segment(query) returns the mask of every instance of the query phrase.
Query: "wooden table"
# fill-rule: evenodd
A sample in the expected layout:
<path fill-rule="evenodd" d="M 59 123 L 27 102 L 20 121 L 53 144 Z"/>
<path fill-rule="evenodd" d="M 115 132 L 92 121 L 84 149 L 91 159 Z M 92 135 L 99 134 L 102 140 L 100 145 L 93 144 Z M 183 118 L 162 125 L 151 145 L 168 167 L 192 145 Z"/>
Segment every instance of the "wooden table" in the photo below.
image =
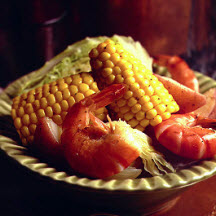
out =
<path fill-rule="evenodd" d="M 154 215 L 152 216 L 215 216 L 216 214 L 216 176 L 214 176 L 197 184 L 190 188 L 180 196 L 177 202 L 171 209 L 166 212 Z"/>

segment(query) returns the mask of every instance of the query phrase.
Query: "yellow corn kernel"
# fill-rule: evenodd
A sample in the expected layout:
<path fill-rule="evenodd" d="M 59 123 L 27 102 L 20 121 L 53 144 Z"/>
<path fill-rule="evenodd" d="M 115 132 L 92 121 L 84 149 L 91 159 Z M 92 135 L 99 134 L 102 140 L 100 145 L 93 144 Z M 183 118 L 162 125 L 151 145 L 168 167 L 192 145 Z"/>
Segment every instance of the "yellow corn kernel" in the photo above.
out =
<path fill-rule="evenodd" d="M 49 106 L 45 108 L 45 115 L 50 118 L 53 116 L 53 110 L 51 106 Z"/>
<path fill-rule="evenodd" d="M 56 82 L 56 83 L 59 87 L 60 85 L 64 84 L 64 79 L 63 78 L 59 78 Z"/>
<path fill-rule="evenodd" d="M 97 47 L 98 52 L 100 53 L 104 51 L 107 45 L 106 43 L 100 43 Z"/>
<path fill-rule="evenodd" d="M 102 52 L 98 57 L 99 60 L 103 62 L 104 61 L 108 60 L 110 58 L 111 54 L 107 52 Z"/>
<path fill-rule="evenodd" d="M 144 128 L 148 126 L 149 124 L 149 120 L 148 119 L 144 119 L 140 121 L 140 125 Z"/>
<path fill-rule="evenodd" d="M 14 118 L 16 118 L 17 117 L 16 110 L 15 108 L 12 108 L 11 112 L 11 116 Z"/>
<path fill-rule="evenodd" d="M 123 83 L 124 82 L 124 78 L 120 75 L 116 75 L 115 78 L 115 83 Z"/>
<path fill-rule="evenodd" d="M 29 125 L 30 123 L 30 118 L 28 114 L 24 114 L 22 118 L 22 123 L 25 125 Z"/>
<path fill-rule="evenodd" d="M 153 126 L 155 126 L 163 121 L 162 117 L 160 115 L 156 115 L 155 117 L 150 120 L 150 124 Z"/>
<path fill-rule="evenodd" d="M 39 118 L 41 118 L 45 116 L 45 112 L 44 109 L 39 109 L 37 112 L 38 119 Z"/>
<path fill-rule="evenodd" d="M 21 132 L 24 137 L 28 137 L 30 134 L 29 130 L 27 126 L 23 126 L 20 131 L 21 131 Z"/>
<path fill-rule="evenodd" d="M 86 91 L 84 95 L 86 96 L 84 97 L 87 97 L 95 93 L 95 91 L 90 89 L 87 91 Z"/>
<path fill-rule="evenodd" d="M 145 118 L 145 112 L 141 111 L 140 111 L 136 113 L 136 116 L 135 116 L 138 121 L 139 121 Z"/>
<path fill-rule="evenodd" d="M 61 108 L 63 111 L 67 111 L 69 107 L 67 100 L 62 100 L 60 103 Z"/>
<path fill-rule="evenodd" d="M 127 99 L 131 98 L 133 96 L 133 92 L 131 91 L 126 91 L 125 95 L 124 93 L 124 98 Z"/>
<path fill-rule="evenodd" d="M 154 108 L 154 106 L 152 102 L 150 101 L 148 102 L 143 105 L 142 104 L 142 109 L 145 113 L 146 112 Z"/>
<path fill-rule="evenodd" d="M 67 114 L 67 111 L 63 111 L 61 114 L 61 115 L 63 122 Z"/>
<path fill-rule="evenodd" d="M 34 138 L 34 135 L 39 119 L 46 116 L 50 118 L 60 126 L 68 112 L 69 108 L 73 106 L 77 102 L 88 96 L 89 96 L 99 91 L 97 84 L 91 74 L 91 73 L 84 72 L 79 74 L 69 76 L 50 83 L 32 90 L 28 92 L 14 98 L 11 111 L 11 115 L 13 119 L 15 127 L 24 145 L 32 142 Z M 101 108 L 95 112 L 95 116 L 96 116 L 102 120 L 106 119 L 107 112 L 106 108 Z M 111 47 L 108 49 L 111 50 Z"/>
<path fill-rule="evenodd" d="M 134 119 L 129 120 L 128 123 L 131 127 L 135 128 L 139 123 L 139 121 L 138 120 L 133 118 Z"/>
<path fill-rule="evenodd" d="M 119 112 L 122 114 L 124 114 L 128 112 L 129 110 L 130 112 L 130 107 L 128 106 L 122 106 L 124 107 L 120 107 Z"/>
<path fill-rule="evenodd" d="M 113 73 L 117 75 L 122 73 L 121 69 L 119 68 L 121 67 L 116 66 L 112 69 L 113 71 Z"/>
<path fill-rule="evenodd" d="M 23 93 L 21 96 L 22 101 L 23 100 L 27 98 L 27 93 Z"/>
<path fill-rule="evenodd" d="M 58 86 L 59 91 L 64 91 L 62 90 L 68 88 L 68 84 L 66 83 L 62 83 L 62 84 Z"/>
<path fill-rule="evenodd" d="M 78 102 L 82 100 L 83 98 L 84 100 L 84 94 L 83 94 L 79 92 L 74 96 L 75 101 Z"/>
<path fill-rule="evenodd" d="M 34 95 L 29 95 L 27 99 L 27 103 L 32 103 L 35 99 Z"/>
<path fill-rule="evenodd" d="M 47 97 L 47 101 L 50 106 L 52 106 L 56 101 L 56 99 L 54 95 L 53 94 L 49 94 Z"/>
<path fill-rule="evenodd" d="M 140 87 L 138 83 L 133 83 L 129 85 L 130 90 L 134 92 L 134 95 L 137 95 L 138 92 Z M 141 95 L 140 94 L 140 96 L 141 96 Z"/>
<path fill-rule="evenodd" d="M 61 91 L 57 91 L 55 94 L 55 99 L 58 103 L 59 102 L 63 99 L 62 92 Z"/>
<path fill-rule="evenodd" d="M 135 128 L 136 129 L 140 131 L 144 131 L 145 128 L 138 124 Z"/>
<path fill-rule="evenodd" d="M 116 46 L 115 48 L 114 44 L 108 42 L 108 45 L 106 47 L 106 51 L 111 54 L 115 53 L 113 54 L 115 54 L 116 50 Z"/>
<path fill-rule="evenodd" d="M 40 104 L 41 108 L 45 109 L 47 107 L 48 103 L 46 98 L 44 97 L 43 96 L 40 100 Z"/>
<path fill-rule="evenodd" d="M 33 107 L 31 103 L 27 103 L 24 108 L 25 112 L 25 113 L 30 114 L 34 112 L 34 111 Z"/>
<path fill-rule="evenodd" d="M 79 91 L 83 93 L 84 93 L 89 90 L 89 86 L 87 84 L 83 83 L 82 82 L 79 86 Z"/>
<path fill-rule="evenodd" d="M 178 111 L 179 107 L 162 83 L 158 79 L 152 72 L 143 65 L 141 61 L 128 52 L 119 44 L 115 44 L 115 42 L 111 40 L 107 40 L 93 49 L 92 53 L 97 49 L 99 56 L 89 54 L 93 77 L 99 85 L 100 90 L 112 84 L 119 83 L 123 83 L 127 85 L 128 89 L 123 97 L 127 101 L 122 104 L 122 100 L 110 106 L 112 111 L 116 112 L 116 116 L 119 117 L 128 122 L 140 122 L 137 124 L 133 123 L 134 127 L 143 129 L 150 124 L 154 126 L 163 120 L 169 118 L 171 114 Z M 125 106 L 129 106 L 129 111 L 127 110 Z M 101 64 L 97 64 L 99 60 Z"/>
<path fill-rule="evenodd" d="M 104 108 L 103 107 L 98 109 L 93 113 L 97 114 L 101 114 L 104 113 Z"/>
<path fill-rule="evenodd" d="M 94 82 L 90 85 L 90 89 L 94 90 L 96 93 L 98 91 L 98 87 L 96 82 Z"/>
<path fill-rule="evenodd" d="M 137 104 L 134 105 L 131 109 L 132 112 L 135 113 L 139 112 L 141 109 L 141 105 L 137 103 Z"/>
<path fill-rule="evenodd" d="M 106 78 L 107 77 L 113 73 L 113 69 L 111 68 L 104 68 L 102 72 L 102 76 Z"/>
<path fill-rule="evenodd" d="M 101 68 L 103 64 L 102 61 L 98 60 L 97 59 L 94 63 L 94 68 L 97 69 Z"/>
<path fill-rule="evenodd" d="M 165 112 L 161 114 L 162 119 L 164 120 L 169 119 L 171 115 L 170 112 Z"/>
<path fill-rule="evenodd" d="M 69 76 L 67 77 L 65 77 L 65 81 L 68 85 L 71 84 L 72 80 L 73 79 Z"/>
<path fill-rule="evenodd" d="M 45 92 L 49 92 L 50 87 L 49 84 L 44 84 L 42 87 L 42 92 L 44 93 Z M 33 94 L 35 94 L 31 91 L 28 93 Z M 34 91 L 34 90 L 33 89 L 33 91 Z"/>
<path fill-rule="evenodd" d="M 106 80 L 106 82 L 108 85 L 112 83 L 113 83 L 113 82 L 115 79 L 115 75 L 112 74 L 108 76 Z"/>
<path fill-rule="evenodd" d="M 161 99 L 158 95 L 154 95 L 152 96 L 151 97 L 151 102 L 152 102 L 154 106 L 156 106 L 161 103 Z"/>
<path fill-rule="evenodd" d="M 133 118 L 134 114 L 131 112 L 127 112 L 129 113 L 124 114 L 124 119 L 127 121 L 131 120 Z"/>
<path fill-rule="evenodd" d="M 41 87 L 41 92 L 36 93 L 35 95 L 35 99 L 38 100 L 43 96 L 42 93 L 42 89 Z M 25 102 L 24 100 L 23 102 Z"/>
<path fill-rule="evenodd" d="M 128 103 L 127 103 L 129 107 L 131 107 L 135 105 L 136 103 L 137 105 L 137 101 L 134 97 L 130 97 L 132 98 L 129 98 Z"/>
<path fill-rule="evenodd" d="M 78 87 L 76 85 L 73 85 L 69 86 L 69 88 L 70 94 L 74 96 L 77 92 L 78 94 Z"/>
<path fill-rule="evenodd" d="M 134 92 L 134 95 L 135 97 L 140 99 L 144 94 L 145 96 L 145 93 L 143 89 L 139 88 L 140 89 L 136 89 Z M 130 89 L 132 90 L 131 87 Z"/>
<path fill-rule="evenodd" d="M 60 114 L 61 112 L 61 107 L 59 103 L 55 103 L 52 107 L 53 109 L 53 113 L 56 114 Z"/>
<path fill-rule="evenodd" d="M 31 123 L 35 123 L 35 125 L 38 121 L 38 119 L 36 113 L 31 113 L 30 115 L 30 119 Z"/>
<path fill-rule="evenodd" d="M 70 96 L 68 99 L 69 108 L 70 107 L 72 107 L 76 102 L 73 96 Z"/>
<path fill-rule="evenodd" d="M 51 86 L 50 94 L 51 92 L 51 94 L 55 94 L 58 90 L 58 86 L 54 85 L 56 86 Z"/>
<path fill-rule="evenodd" d="M 18 116 L 21 117 L 23 116 L 25 112 L 23 107 L 20 107 L 17 111 Z"/>
<path fill-rule="evenodd" d="M 154 118 L 157 114 L 157 113 L 156 109 L 152 109 L 154 108 L 151 109 L 146 112 L 146 118 L 150 120 Z"/>
<path fill-rule="evenodd" d="M 121 59 L 120 55 L 117 53 L 115 53 L 110 56 L 110 60 L 115 64 Z M 109 52 L 109 50 L 106 51 Z M 113 51 L 115 50 L 114 48 Z"/>
<path fill-rule="evenodd" d="M 128 86 L 134 83 L 136 82 L 134 81 L 136 81 L 134 77 L 129 77 L 125 78 L 125 84 L 129 85 Z"/>
<path fill-rule="evenodd" d="M 114 66 L 113 62 L 110 60 L 106 60 L 104 63 L 104 68 L 113 68 Z M 103 63 L 102 62 L 102 64 L 103 64 Z"/>
<path fill-rule="evenodd" d="M 97 58 L 99 54 L 98 50 L 95 48 L 94 49 L 93 48 L 89 54 L 90 57 L 91 55 L 91 58 Z"/>
<path fill-rule="evenodd" d="M 64 88 L 66 89 L 63 89 L 62 94 L 64 100 L 67 100 L 70 96 L 70 92 L 68 88 Z"/>
<path fill-rule="evenodd" d="M 36 129 L 36 124 L 32 124 L 30 125 L 29 126 L 29 130 L 31 134 L 34 134 Z"/>
<path fill-rule="evenodd" d="M 121 100 L 120 98 L 117 102 L 117 106 L 119 107 L 122 107 L 126 105 L 127 101 L 126 100 L 121 98 Z"/>
<path fill-rule="evenodd" d="M 155 107 L 155 108 L 158 114 L 161 114 L 165 112 L 167 108 L 166 105 L 162 104 L 160 104 Z"/>
<path fill-rule="evenodd" d="M 22 101 L 21 104 L 21 106 L 25 107 L 23 106 L 25 106 L 27 102 L 26 101 Z"/>
<path fill-rule="evenodd" d="M 90 86 L 94 81 L 93 77 L 89 74 L 85 73 L 82 73 L 81 75 L 84 83 L 85 83 Z M 85 75 L 82 75 L 83 74 Z"/>
<path fill-rule="evenodd" d="M 72 84 L 77 86 L 82 83 L 82 78 L 80 77 L 74 77 L 76 78 L 72 79 Z M 75 76 L 76 76 L 76 75 L 75 74 Z"/>
<path fill-rule="evenodd" d="M 14 121 L 14 126 L 15 124 L 16 129 L 20 129 L 22 126 L 21 118 L 17 117 L 16 117 Z"/>

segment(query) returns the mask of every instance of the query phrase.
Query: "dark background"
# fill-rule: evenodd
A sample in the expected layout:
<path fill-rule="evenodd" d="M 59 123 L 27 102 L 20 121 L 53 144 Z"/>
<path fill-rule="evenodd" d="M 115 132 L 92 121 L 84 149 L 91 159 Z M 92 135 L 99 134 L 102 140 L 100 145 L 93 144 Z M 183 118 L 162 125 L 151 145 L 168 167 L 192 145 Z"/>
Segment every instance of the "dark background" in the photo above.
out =
<path fill-rule="evenodd" d="M 150 1 L 140 0 L 136 1 L 124 0 L 93 0 L 89 1 L 69 0 L 22 0 L 18 1 L 14 0 L 2 0 L 0 7 L 0 74 L 1 72 L 0 86 L 4 87 L 10 82 L 42 66 L 48 60 L 66 48 L 70 44 L 87 36 L 91 36 L 106 35 L 110 36 L 116 33 L 121 35 L 132 36 L 135 40 L 139 40 L 143 44 L 150 54 L 176 54 L 180 55 L 187 60 L 191 67 L 202 72 L 214 77 L 215 67 L 215 41 L 216 4 L 214 0 L 190 0 L 184 1 L 172 0 L 166 1 L 158 0 Z"/>
<path fill-rule="evenodd" d="M 214 0 L 187 0 L 183 1 L 175 0 L 134 1 L 128 0 L 92 0 L 90 1 L 68 0 L 59 1 L 55 0 L 2 0 L 0 6 L 0 87 L 5 87 L 11 82 L 19 77 L 39 68 L 48 60 L 63 50 L 70 44 L 87 36 L 91 36 L 106 35 L 110 36 L 116 33 L 128 36 L 132 36 L 135 40 L 140 40 L 151 54 L 163 53 L 180 55 L 189 63 L 192 68 L 215 78 L 216 64 L 216 35 L 216 4 Z M 85 215 L 75 211 L 76 207 L 88 212 L 84 207 L 74 205 L 73 200 L 65 196 L 59 191 L 54 190 L 54 186 L 39 176 L 33 176 L 19 165 L 12 161 L 2 152 L 0 152 L 0 216 L 53 215 L 75 215 Z M 181 210 L 189 198 L 191 206 L 186 206 L 189 214 L 192 204 L 197 211 L 194 215 L 198 215 L 199 209 L 195 199 L 188 193 L 182 200 L 178 206 Z M 201 194 L 202 188 L 198 186 L 195 189 Z M 207 186 L 203 184 L 203 193 L 206 190 Z M 65 203 L 60 202 L 62 197 Z M 213 196 L 208 199 L 213 201 Z M 175 212 L 169 215 L 177 215 Z M 202 195 L 207 198 L 207 194 Z M 208 194 L 212 191 L 209 189 Z"/>

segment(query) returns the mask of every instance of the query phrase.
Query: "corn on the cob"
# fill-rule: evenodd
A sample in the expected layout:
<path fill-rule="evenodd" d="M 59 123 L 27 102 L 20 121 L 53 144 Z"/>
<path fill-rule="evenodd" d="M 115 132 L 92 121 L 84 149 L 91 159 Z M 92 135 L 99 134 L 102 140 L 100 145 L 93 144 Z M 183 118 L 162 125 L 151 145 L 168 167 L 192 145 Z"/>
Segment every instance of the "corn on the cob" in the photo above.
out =
<path fill-rule="evenodd" d="M 23 144 L 26 145 L 29 143 L 33 142 L 35 132 L 39 118 L 46 116 L 51 118 L 56 124 L 61 125 L 67 113 L 69 108 L 75 103 L 92 94 L 99 91 L 96 83 L 90 73 L 84 72 L 82 73 L 66 77 L 42 86 L 14 98 L 13 101 L 11 114 L 14 121 L 14 124 L 19 134 Z M 96 111 L 95 115 L 103 121 L 106 117 L 107 112 L 106 108 L 101 108 Z"/>
<path fill-rule="evenodd" d="M 167 90 L 163 85 L 151 71 L 145 68 L 141 61 L 137 59 L 132 55 L 124 50 L 122 46 L 113 42 L 114 41 L 108 39 L 104 42 L 99 44 L 96 48 L 93 48 L 89 54 L 93 76 L 100 90 L 109 85 L 116 83 L 124 83 L 129 87 L 123 98 L 111 105 L 111 109 L 117 114 L 117 117 L 127 121 L 132 127 L 143 131 L 148 124 L 155 126 L 171 116 L 171 113 L 179 111 L 179 107 Z"/>

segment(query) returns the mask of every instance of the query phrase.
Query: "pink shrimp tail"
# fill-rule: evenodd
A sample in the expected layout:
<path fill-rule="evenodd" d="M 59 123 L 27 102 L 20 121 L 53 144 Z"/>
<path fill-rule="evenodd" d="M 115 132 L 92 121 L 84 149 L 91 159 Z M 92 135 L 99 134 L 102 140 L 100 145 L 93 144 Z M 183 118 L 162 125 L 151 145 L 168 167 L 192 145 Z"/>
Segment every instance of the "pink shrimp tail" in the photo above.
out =
<path fill-rule="evenodd" d="M 126 85 L 122 84 L 114 84 L 110 86 L 109 86 L 100 92 L 93 95 L 88 98 L 88 100 L 92 100 L 96 106 L 96 107 L 93 108 L 93 110 L 98 109 L 102 107 L 104 107 L 110 104 L 115 100 L 117 100 L 121 97 L 122 97 L 124 93 L 125 93 L 127 88 Z"/>
<path fill-rule="evenodd" d="M 66 128 L 73 128 L 77 130 L 77 128 L 82 129 L 89 125 L 90 113 L 102 107 L 104 107 L 123 96 L 126 90 L 126 86 L 123 84 L 114 84 L 99 92 L 94 94 L 88 97 L 73 105 L 66 116 L 62 126 L 63 130 Z"/>
<path fill-rule="evenodd" d="M 190 68 L 186 62 L 178 56 L 158 55 L 154 56 L 153 55 L 154 60 L 154 64 L 155 63 L 161 66 L 167 67 L 168 71 L 170 72 L 173 79 L 186 86 L 198 92 L 199 92 L 199 84 L 197 79 L 194 73 Z"/>
<path fill-rule="evenodd" d="M 170 119 L 166 120 L 159 124 L 154 128 L 155 134 L 160 144 L 161 144 L 172 152 L 180 156 L 193 159 L 201 159 L 210 158 L 216 155 L 216 132 L 211 129 L 216 126 L 216 119 L 212 120 L 213 119 L 207 119 L 193 114 L 187 113 L 189 114 L 176 114 L 172 115 Z"/>

